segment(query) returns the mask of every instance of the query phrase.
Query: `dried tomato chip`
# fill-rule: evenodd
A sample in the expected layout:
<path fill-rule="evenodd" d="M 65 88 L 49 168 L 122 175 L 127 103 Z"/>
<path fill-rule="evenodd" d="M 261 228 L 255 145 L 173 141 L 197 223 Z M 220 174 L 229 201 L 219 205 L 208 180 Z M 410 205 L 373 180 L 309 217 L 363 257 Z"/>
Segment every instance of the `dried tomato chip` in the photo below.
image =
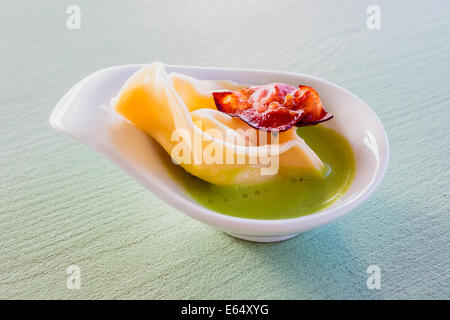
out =
<path fill-rule="evenodd" d="M 284 131 L 294 126 L 302 126 L 313 125 L 325 121 L 330 120 L 333 116 L 324 109 L 318 94 L 313 88 L 301 85 L 297 88 L 284 84 L 278 83 L 268 84 L 269 85 L 254 86 L 231 92 L 214 92 L 213 95 L 217 109 L 232 116 L 241 118 L 244 121 L 255 128 L 267 131 Z"/>

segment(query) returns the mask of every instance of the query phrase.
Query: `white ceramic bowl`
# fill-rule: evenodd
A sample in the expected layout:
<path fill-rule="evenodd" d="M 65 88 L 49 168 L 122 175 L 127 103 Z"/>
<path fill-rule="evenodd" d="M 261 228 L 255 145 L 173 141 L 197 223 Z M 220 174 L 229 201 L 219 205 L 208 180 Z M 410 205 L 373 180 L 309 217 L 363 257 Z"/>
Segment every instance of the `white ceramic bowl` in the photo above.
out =
<path fill-rule="evenodd" d="M 242 239 L 260 242 L 268 242 L 284 240 L 332 221 L 352 210 L 365 201 L 380 183 L 387 169 L 389 157 L 389 149 L 388 140 L 382 124 L 373 111 L 360 99 L 348 91 L 336 85 L 312 76 L 291 73 L 255 70 L 211 68 L 182 66 L 166 66 L 167 73 L 178 72 L 200 79 L 227 79 L 242 83 L 261 84 L 279 82 L 295 85 L 302 84 L 314 87 L 320 95 L 323 103 L 329 111 L 335 115 L 334 119 L 323 124 L 338 131 L 349 141 L 356 155 L 356 172 L 353 183 L 345 194 L 326 209 L 313 214 L 296 218 L 275 220 L 262 220 L 233 217 L 212 211 L 194 202 L 172 178 L 167 169 L 167 157 L 162 153 L 159 145 L 151 138 L 115 113 L 110 107 L 111 100 L 130 76 L 143 65 L 125 65 L 100 70 L 82 80 L 67 92 L 54 109 L 50 117 L 50 125 L 80 140 L 105 156 L 153 193 L 175 208 L 195 219 Z"/>

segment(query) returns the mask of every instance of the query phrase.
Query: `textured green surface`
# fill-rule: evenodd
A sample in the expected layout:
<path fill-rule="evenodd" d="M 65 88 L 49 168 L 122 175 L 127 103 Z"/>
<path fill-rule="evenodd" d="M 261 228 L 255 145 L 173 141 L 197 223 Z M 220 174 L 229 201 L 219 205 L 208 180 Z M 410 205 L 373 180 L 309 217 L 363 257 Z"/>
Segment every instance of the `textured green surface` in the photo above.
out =
<path fill-rule="evenodd" d="M 447 1 L 324 1 L 230 1 L 223 3 L 206 1 L 131 1 L 2 1 L 0 5 L 0 105 L 1 115 L 0 138 L 0 298 L 359 298 L 450 298 L 450 274 L 449 159 L 450 7 Z M 259 68 L 299 72 L 319 76 L 348 88 L 368 103 L 377 113 L 386 127 L 391 145 L 391 162 L 385 180 L 369 200 L 350 214 L 331 224 L 282 243 L 258 244 L 237 240 L 188 218 L 165 204 L 89 148 L 49 128 L 48 119 L 51 109 L 68 88 L 85 75 L 111 65 L 156 61 L 174 64 Z M 66 7 L 75 2 L 81 6 L 82 30 L 66 30 Z M 369 291 L 366 287 L 366 267 L 373 264 L 380 266 L 382 273 L 382 290 Z M 81 267 L 81 290 L 66 289 L 66 269 L 71 263 Z M 381 30 L 367 30 L 366 9 L 372 3 L 381 7 Z"/>

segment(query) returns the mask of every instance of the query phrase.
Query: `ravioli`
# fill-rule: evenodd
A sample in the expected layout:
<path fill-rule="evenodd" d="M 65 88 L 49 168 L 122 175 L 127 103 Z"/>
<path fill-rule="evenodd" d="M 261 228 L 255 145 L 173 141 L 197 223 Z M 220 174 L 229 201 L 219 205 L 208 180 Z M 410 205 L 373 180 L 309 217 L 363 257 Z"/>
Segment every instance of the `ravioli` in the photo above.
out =
<path fill-rule="evenodd" d="M 185 75 L 174 73 L 168 75 L 162 63 L 153 63 L 137 71 L 125 84 L 113 102 L 113 108 L 126 119 L 155 139 L 171 157 L 173 161 L 183 167 L 187 172 L 209 183 L 220 185 L 231 185 L 254 184 L 273 179 L 295 174 L 310 174 L 318 177 L 323 176 L 325 166 L 311 148 L 291 129 L 275 134 L 257 130 L 240 119 L 218 111 L 212 93 L 214 92 L 240 90 L 243 86 L 227 80 L 199 80 Z"/>

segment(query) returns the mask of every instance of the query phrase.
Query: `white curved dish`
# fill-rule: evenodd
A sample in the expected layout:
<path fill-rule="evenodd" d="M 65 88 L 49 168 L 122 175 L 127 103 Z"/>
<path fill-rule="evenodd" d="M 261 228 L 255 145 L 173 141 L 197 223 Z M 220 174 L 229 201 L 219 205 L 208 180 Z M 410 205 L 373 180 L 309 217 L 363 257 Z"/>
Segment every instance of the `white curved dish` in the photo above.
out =
<path fill-rule="evenodd" d="M 83 79 L 68 91 L 55 107 L 50 117 L 50 123 L 53 127 L 78 139 L 102 154 L 121 168 L 142 185 L 173 207 L 195 219 L 242 239 L 260 242 L 268 242 L 284 240 L 332 221 L 352 210 L 365 201 L 381 182 L 387 169 L 389 158 L 389 146 L 387 136 L 382 124 L 373 111 L 360 99 L 345 89 L 315 77 L 299 74 L 257 70 L 233 69 L 180 66 L 166 66 L 167 72 L 177 72 L 201 79 L 226 79 L 242 83 L 261 84 L 279 82 L 295 85 L 302 84 L 311 86 L 317 90 L 325 107 L 335 115 L 334 119 L 322 124 L 341 133 L 352 146 L 356 157 L 356 173 L 352 184 L 347 192 L 339 199 L 325 209 L 313 214 L 296 218 L 273 220 L 262 220 L 233 217 L 212 211 L 198 204 L 188 196 L 170 174 L 167 167 L 167 159 L 157 142 L 118 115 L 110 106 L 111 99 L 116 96 L 122 86 L 131 75 L 143 65 L 124 65 L 101 70 Z"/>

